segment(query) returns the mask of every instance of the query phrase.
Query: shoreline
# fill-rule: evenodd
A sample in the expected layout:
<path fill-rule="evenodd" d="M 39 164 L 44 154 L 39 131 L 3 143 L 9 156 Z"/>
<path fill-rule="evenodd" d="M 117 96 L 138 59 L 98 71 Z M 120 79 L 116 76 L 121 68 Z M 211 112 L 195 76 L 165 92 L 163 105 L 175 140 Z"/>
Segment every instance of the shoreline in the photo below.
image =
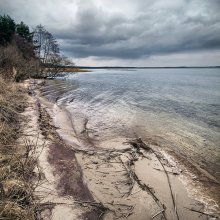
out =
<path fill-rule="evenodd" d="M 62 191 L 60 200 L 65 199 L 63 203 L 70 204 L 76 194 L 79 200 L 88 199 L 87 204 L 95 204 L 96 209 L 89 213 L 87 206 L 86 211 L 81 207 L 76 206 L 68 208 L 63 204 L 53 208 L 50 214 L 54 213 L 58 216 L 64 213 L 59 206 L 64 207 L 69 210 L 69 218 L 64 219 L 71 219 L 71 215 L 78 213 L 78 218 L 83 220 L 86 215 L 90 219 L 98 219 L 93 216 L 99 216 L 104 219 L 114 219 L 120 217 L 120 219 L 183 219 L 187 216 L 194 219 L 206 219 L 208 214 L 219 217 L 220 213 L 218 205 L 219 201 L 214 201 L 211 208 L 212 194 L 208 200 L 202 201 L 203 188 L 202 184 L 198 185 L 201 181 L 192 176 L 191 170 L 186 168 L 183 162 L 177 160 L 175 155 L 170 155 L 156 146 L 145 144 L 140 139 L 132 140 L 125 140 L 126 144 L 118 142 L 114 143 L 115 147 L 99 147 L 91 146 L 86 137 L 87 132 L 85 126 L 81 128 L 82 135 L 80 138 L 73 129 L 72 122 L 68 115 L 58 105 L 49 102 L 42 97 L 35 87 L 41 85 L 35 81 L 31 81 L 28 86 L 32 86 L 32 90 L 35 95 L 33 102 L 35 102 L 35 111 L 32 116 L 39 117 L 43 114 L 47 116 L 42 120 L 45 126 L 39 126 L 40 120 L 35 121 L 35 126 L 39 128 L 42 135 L 42 140 L 47 141 L 46 147 L 42 150 L 44 159 L 39 158 L 39 165 L 51 168 L 44 175 L 52 175 L 54 180 L 53 190 L 58 194 Z M 65 181 L 70 178 L 78 176 L 78 180 L 74 183 L 74 181 L 70 181 L 69 186 Z M 199 209 L 208 201 L 208 206 L 202 211 Z M 199 197 L 196 202 L 189 197 L 195 197 L 195 193 Z M 87 192 L 85 196 L 80 194 L 80 189 Z M 73 189 L 71 195 L 68 194 L 71 184 Z M 55 198 L 49 198 L 47 202 L 53 202 Z M 73 165 L 76 172 L 72 172 L 72 168 L 69 164 Z M 58 187 L 67 184 L 62 190 Z M 204 204 L 198 205 L 198 200 Z M 202 176 L 205 181 L 209 180 Z M 216 187 L 219 189 L 219 182 Z M 197 187 L 199 191 L 194 191 Z M 63 162 L 67 160 L 67 164 Z M 202 218 L 198 217 L 202 214 Z"/>

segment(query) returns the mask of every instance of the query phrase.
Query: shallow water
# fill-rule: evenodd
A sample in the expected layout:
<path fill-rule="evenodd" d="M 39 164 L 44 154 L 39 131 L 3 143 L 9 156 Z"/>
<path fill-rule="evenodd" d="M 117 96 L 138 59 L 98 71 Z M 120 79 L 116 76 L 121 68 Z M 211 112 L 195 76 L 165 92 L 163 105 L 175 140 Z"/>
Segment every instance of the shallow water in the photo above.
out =
<path fill-rule="evenodd" d="M 150 139 L 157 142 L 162 146 L 167 146 L 197 162 L 203 167 L 220 180 L 220 74 L 220 69 L 149 69 L 127 70 L 106 70 L 104 69 L 91 72 L 75 74 L 70 75 L 64 79 L 59 79 L 48 81 L 42 92 L 47 98 L 65 107 L 71 114 L 73 123 L 76 127 L 88 120 L 87 127 L 93 140 L 100 141 L 104 141 L 122 137 L 130 137 L 141 136 L 146 142 Z"/>

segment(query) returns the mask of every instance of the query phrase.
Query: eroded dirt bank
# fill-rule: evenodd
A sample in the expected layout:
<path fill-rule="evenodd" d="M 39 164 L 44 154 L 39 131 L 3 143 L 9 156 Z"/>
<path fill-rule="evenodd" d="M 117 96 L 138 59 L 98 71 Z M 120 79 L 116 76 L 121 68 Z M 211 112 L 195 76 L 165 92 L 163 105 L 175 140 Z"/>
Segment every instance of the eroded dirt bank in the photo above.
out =
<path fill-rule="evenodd" d="M 184 164 L 185 161 L 177 160 L 175 156 L 161 150 L 159 146 L 144 143 L 138 136 L 135 140 L 114 140 L 114 144 L 105 142 L 96 144 L 89 136 L 89 130 L 84 122 L 81 127 L 74 128 L 70 115 L 63 109 L 55 103 L 51 103 L 44 99 L 37 90 L 39 82 L 30 80 L 27 84 L 32 95 L 29 102 L 30 106 L 26 113 L 30 119 L 27 131 L 30 135 L 30 141 L 37 141 L 39 146 L 39 172 L 41 175 L 41 179 L 36 191 L 36 195 L 41 199 L 41 203 L 44 204 L 42 214 L 43 219 L 104 219 L 108 220 L 115 219 L 209 219 L 217 219 L 219 215 L 219 183 L 206 177 L 201 171 L 194 172 L 195 168 L 187 168 Z"/>

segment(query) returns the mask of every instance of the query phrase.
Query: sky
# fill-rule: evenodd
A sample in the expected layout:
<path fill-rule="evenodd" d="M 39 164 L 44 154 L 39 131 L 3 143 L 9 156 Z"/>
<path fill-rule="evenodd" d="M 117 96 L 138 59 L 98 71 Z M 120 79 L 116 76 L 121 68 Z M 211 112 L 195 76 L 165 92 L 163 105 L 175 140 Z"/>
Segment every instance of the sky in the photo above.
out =
<path fill-rule="evenodd" d="M 13 18 L 17 23 L 21 21 L 27 24 L 32 28 L 39 24 L 41 24 L 56 37 L 60 45 L 61 53 L 71 58 L 78 66 L 178 66 L 211 66 L 220 65 L 220 0 L 0 0 L 0 15 L 7 14 Z"/>

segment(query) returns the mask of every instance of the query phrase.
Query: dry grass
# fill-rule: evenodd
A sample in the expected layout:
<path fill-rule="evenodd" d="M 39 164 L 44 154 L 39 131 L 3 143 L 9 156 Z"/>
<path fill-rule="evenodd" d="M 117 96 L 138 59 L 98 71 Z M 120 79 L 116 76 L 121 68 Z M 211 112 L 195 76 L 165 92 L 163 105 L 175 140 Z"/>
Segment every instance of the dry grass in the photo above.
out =
<path fill-rule="evenodd" d="M 31 181 L 35 175 L 33 170 L 36 166 L 37 160 L 34 155 L 35 148 L 27 144 L 25 145 L 24 149 L 19 148 L 16 140 L 21 136 L 20 123 L 21 118 L 20 113 L 23 112 L 26 106 L 25 91 L 16 84 L 9 81 L 6 81 L 0 78 L 0 219 L 28 219 L 26 220 L 36 219 L 36 206 L 33 195 L 34 187 Z"/>
<path fill-rule="evenodd" d="M 6 47 L 0 46 L 0 76 L 1 76 L 5 79 L 10 79 L 18 82 L 28 78 L 39 71 L 39 62 L 37 59 L 30 56 L 29 57 L 28 59 L 24 57 L 24 53 L 21 51 L 16 43 L 12 43 L 14 44 L 11 44 Z M 26 51 L 25 56 L 28 56 L 28 51 Z"/>
<path fill-rule="evenodd" d="M 17 85 L 16 84 L 9 81 L 6 81 L 1 78 L 0 79 L 0 143 L 5 145 L 10 144 L 17 139 L 17 138 L 19 134 L 19 116 L 18 118 L 19 113 L 23 112 L 26 104 L 25 105 L 25 100 L 24 91 Z"/>

